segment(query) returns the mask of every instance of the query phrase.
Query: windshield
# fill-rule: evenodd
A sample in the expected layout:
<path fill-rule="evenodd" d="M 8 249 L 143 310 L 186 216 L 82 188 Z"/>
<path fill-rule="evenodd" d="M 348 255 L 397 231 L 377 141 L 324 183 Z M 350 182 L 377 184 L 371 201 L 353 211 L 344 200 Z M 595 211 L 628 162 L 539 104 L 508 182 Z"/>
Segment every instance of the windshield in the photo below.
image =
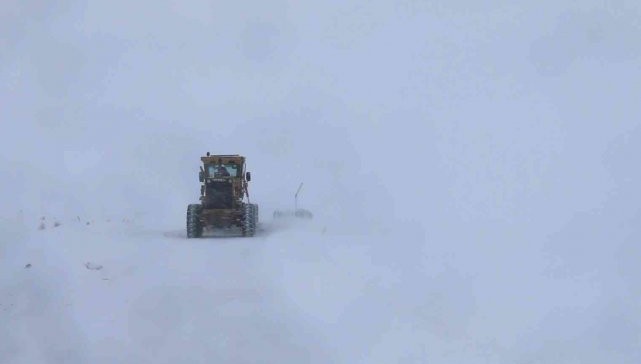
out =
<path fill-rule="evenodd" d="M 225 177 L 230 176 L 234 177 L 238 176 L 239 171 L 237 164 L 211 164 L 207 166 L 208 177 Z"/>

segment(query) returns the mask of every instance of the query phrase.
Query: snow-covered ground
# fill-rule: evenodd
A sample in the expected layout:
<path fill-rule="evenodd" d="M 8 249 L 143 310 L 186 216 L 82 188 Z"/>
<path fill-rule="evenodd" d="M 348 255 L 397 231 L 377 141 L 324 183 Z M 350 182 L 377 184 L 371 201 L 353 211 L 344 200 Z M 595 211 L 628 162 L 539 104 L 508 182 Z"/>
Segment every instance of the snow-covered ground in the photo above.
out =
<path fill-rule="evenodd" d="M 374 257 L 372 241 L 394 243 L 393 237 L 342 234 L 313 222 L 263 223 L 259 236 L 252 238 L 217 236 L 187 241 L 182 230 L 149 229 L 122 221 L 85 223 L 76 221 L 40 230 L 26 231 L 16 228 L 12 243 L 4 244 L 3 256 L 12 258 L 3 262 L 0 273 L 2 337 L 2 363 L 63 362 L 273 362 L 334 362 L 340 360 L 367 360 L 372 354 L 368 348 L 387 340 L 382 336 L 399 318 L 392 318 L 385 307 L 395 301 L 390 295 L 400 278 L 398 268 L 376 264 L 390 257 Z"/>
<path fill-rule="evenodd" d="M 430 362 L 449 363 L 472 362 L 599 362 L 616 359 L 624 363 L 640 354 L 633 302 L 619 301 L 617 294 L 632 292 L 624 287 L 606 287 L 617 283 L 608 269 L 578 275 L 573 268 L 554 267 L 561 255 L 527 244 L 493 242 L 480 238 L 472 245 L 452 243 L 450 247 L 425 239 L 423 232 L 410 224 L 401 229 L 372 233 L 337 229 L 321 220 L 282 222 L 265 217 L 258 237 L 246 238 L 219 234 L 201 239 L 186 239 L 179 225 L 160 229 L 129 221 L 66 222 L 40 230 L 12 224 L 3 228 L 2 263 L 0 267 L 0 357 L 3 363 L 63 362 L 68 363 L 154 362 L 218 362 L 245 363 L 268 362 L 310 363 Z"/>

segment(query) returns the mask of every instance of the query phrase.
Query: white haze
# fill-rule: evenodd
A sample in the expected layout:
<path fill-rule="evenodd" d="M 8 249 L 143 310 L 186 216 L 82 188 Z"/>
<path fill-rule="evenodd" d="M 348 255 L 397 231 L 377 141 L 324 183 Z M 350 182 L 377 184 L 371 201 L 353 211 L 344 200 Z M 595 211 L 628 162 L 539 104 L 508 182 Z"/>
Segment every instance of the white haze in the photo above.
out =
<path fill-rule="evenodd" d="M 632 1 L 543 1 L 518 4 L 508 1 L 378 1 L 272 2 L 170 1 L 47 2 L 7 0 L 0 5 L 0 363 L 168 362 L 467 363 L 641 363 L 641 287 L 638 282 L 641 234 L 641 157 L 641 6 Z M 198 158 L 206 152 L 244 154 L 253 175 L 250 197 L 260 205 L 263 230 L 255 239 L 219 238 L 194 241 L 182 238 L 186 205 L 198 199 Z M 271 223 L 272 210 L 292 207 L 292 194 L 302 180 L 305 184 L 300 203 L 317 215 L 312 223 L 287 226 Z M 84 268 L 87 261 L 105 266 L 100 272 Z M 36 230 L 43 216 L 48 229 Z"/>

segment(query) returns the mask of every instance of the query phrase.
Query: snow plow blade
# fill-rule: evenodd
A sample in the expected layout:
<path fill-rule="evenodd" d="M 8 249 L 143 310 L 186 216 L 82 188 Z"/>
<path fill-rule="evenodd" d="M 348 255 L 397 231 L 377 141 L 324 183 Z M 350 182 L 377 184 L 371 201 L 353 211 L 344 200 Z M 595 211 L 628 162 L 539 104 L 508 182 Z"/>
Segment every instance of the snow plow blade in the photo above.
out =
<path fill-rule="evenodd" d="M 308 210 L 302 209 L 299 209 L 295 210 L 278 210 L 274 211 L 273 216 L 276 219 L 285 218 L 289 218 L 293 217 L 305 219 L 311 219 L 313 218 L 313 214 Z"/>
<path fill-rule="evenodd" d="M 311 219 L 313 218 L 313 214 L 308 210 L 302 208 L 298 208 L 298 197 L 304 183 L 301 182 L 294 196 L 294 210 L 275 210 L 273 214 L 274 219 L 292 218 Z"/>

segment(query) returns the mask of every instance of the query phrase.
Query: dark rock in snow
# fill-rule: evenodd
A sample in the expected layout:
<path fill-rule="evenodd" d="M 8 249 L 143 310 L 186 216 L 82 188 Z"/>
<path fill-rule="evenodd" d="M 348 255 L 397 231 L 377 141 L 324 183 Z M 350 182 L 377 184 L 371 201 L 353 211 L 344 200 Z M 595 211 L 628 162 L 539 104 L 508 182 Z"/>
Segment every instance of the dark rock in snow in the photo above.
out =
<path fill-rule="evenodd" d="M 85 267 L 90 270 L 100 270 L 104 267 L 101 265 L 90 262 L 86 262 L 88 263 L 85 263 Z"/>

